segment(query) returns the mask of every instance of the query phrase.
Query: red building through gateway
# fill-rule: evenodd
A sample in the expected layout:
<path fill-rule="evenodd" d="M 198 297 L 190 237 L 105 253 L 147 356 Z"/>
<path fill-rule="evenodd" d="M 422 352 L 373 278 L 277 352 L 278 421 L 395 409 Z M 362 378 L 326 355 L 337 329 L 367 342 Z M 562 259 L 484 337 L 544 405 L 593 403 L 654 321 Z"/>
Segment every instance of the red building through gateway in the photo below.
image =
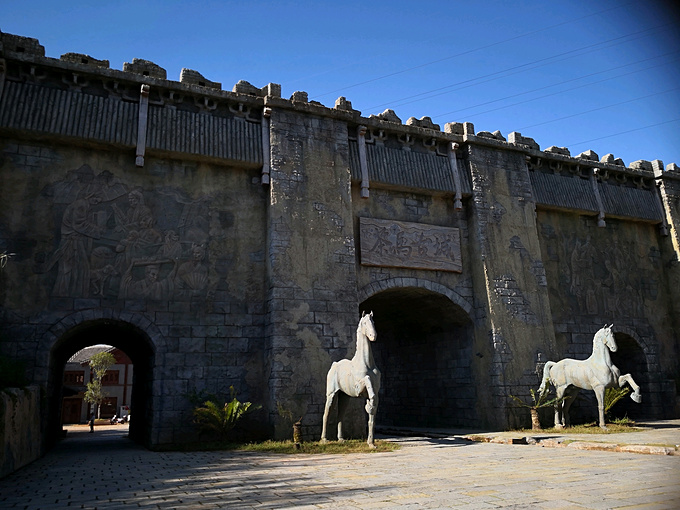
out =
<path fill-rule="evenodd" d="M 88 383 L 94 378 L 89 366 L 89 362 L 92 356 L 100 352 L 110 352 L 117 362 L 109 368 L 103 378 L 102 383 L 106 397 L 102 403 L 100 418 L 110 418 L 114 416 L 125 416 L 130 414 L 130 401 L 132 392 L 133 370 L 133 363 L 127 354 L 118 348 L 107 345 L 95 345 L 79 350 L 69 359 L 64 367 L 61 424 L 86 423 L 92 407 L 84 398 Z"/>

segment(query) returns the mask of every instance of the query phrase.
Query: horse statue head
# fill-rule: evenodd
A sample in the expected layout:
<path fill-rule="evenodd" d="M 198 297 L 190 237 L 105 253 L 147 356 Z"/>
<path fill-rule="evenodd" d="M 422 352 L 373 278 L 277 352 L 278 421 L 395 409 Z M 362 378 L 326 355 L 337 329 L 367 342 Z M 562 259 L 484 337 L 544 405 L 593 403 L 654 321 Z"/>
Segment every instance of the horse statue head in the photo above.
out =
<path fill-rule="evenodd" d="M 595 335 L 593 339 L 594 343 L 599 341 L 605 346 L 612 352 L 617 352 L 617 345 L 612 332 L 613 323 L 612 325 L 606 326 L 606 325 L 598 331 Z"/>
<path fill-rule="evenodd" d="M 374 342 L 377 338 L 377 333 L 373 321 L 373 314 L 372 310 L 368 315 L 363 311 L 361 319 L 358 326 L 357 331 L 363 334 L 369 341 Z"/>

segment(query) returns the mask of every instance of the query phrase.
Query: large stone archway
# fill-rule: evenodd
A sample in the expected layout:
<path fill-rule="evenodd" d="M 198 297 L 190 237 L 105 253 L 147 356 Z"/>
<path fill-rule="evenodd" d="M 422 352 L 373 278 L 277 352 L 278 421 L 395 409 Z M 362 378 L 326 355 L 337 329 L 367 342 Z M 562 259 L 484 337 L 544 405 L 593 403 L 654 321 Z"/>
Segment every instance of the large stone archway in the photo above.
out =
<path fill-rule="evenodd" d="M 448 296 L 425 287 L 400 287 L 394 286 L 366 298 L 361 304 L 362 311 L 373 311 L 378 338 L 373 347 L 375 359 L 382 376 L 377 422 L 379 426 L 430 427 L 474 426 L 476 418 L 476 394 L 472 366 L 472 324 L 467 311 Z"/>
<path fill-rule="evenodd" d="M 155 347 L 149 335 L 138 326 L 120 319 L 106 318 L 97 318 L 79 323 L 61 332 L 52 346 L 49 358 L 48 389 L 47 396 L 48 402 L 47 445 L 51 447 L 61 432 L 61 402 L 63 391 L 63 376 L 65 364 L 72 355 L 84 347 L 99 344 L 111 345 L 125 352 L 130 358 L 134 367 L 131 406 L 130 438 L 148 447 L 153 444 L 153 412 L 154 408 L 153 389 L 155 358 Z"/>

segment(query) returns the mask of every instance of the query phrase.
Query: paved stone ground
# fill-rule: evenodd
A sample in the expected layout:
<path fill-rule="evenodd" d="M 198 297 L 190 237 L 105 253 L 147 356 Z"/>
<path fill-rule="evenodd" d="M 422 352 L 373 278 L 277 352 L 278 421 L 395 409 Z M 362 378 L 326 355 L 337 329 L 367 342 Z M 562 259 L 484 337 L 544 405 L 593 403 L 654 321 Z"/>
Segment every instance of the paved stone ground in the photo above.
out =
<path fill-rule="evenodd" d="M 470 433 L 469 431 L 453 430 L 441 430 L 407 429 L 408 431 L 422 434 L 428 437 L 442 437 L 457 436 L 467 438 L 471 440 L 507 444 L 535 444 L 539 446 L 557 448 L 564 447 L 593 450 L 599 450 L 666 455 L 680 455 L 680 420 L 646 421 L 637 421 L 634 426 L 639 431 L 632 432 L 601 434 L 573 434 L 569 428 L 557 433 L 544 431 L 519 433 L 515 431 Z"/>
<path fill-rule="evenodd" d="M 466 441 L 458 436 L 438 438 L 396 438 L 404 447 L 393 453 L 310 456 L 229 452 L 191 453 L 146 451 L 124 437 L 126 426 L 98 427 L 94 434 L 89 434 L 86 427 L 72 428 L 67 438 L 43 458 L 0 481 L 0 508 L 50 509 L 63 508 L 114 509 L 123 508 L 275 508 L 332 509 L 357 508 L 443 508 L 466 509 L 508 508 L 565 509 L 680 509 L 680 456 L 652 455 Z M 650 430 L 647 437 L 654 439 L 654 430 L 680 442 L 678 423 Z"/>

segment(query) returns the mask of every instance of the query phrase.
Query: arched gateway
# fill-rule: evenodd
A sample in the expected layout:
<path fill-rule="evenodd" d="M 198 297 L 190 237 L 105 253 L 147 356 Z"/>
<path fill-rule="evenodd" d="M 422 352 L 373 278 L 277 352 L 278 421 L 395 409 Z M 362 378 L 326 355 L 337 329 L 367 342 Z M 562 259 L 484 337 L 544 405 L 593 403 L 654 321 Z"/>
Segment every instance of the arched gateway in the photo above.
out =
<path fill-rule="evenodd" d="M 62 405 L 64 368 L 67 361 L 74 353 L 87 346 L 104 344 L 119 348 L 127 354 L 135 367 L 130 407 L 134 416 L 130 424 L 130 437 L 141 444 L 154 445 L 154 409 L 158 410 L 161 400 L 158 395 L 154 398 L 154 372 L 156 365 L 156 350 L 159 343 L 163 349 L 163 340 L 156 327 L 146 321 L 138 314 L 124 314 L 124 319 L 116 318 L 110 311 L 101 313 L 79 314 L 68 317 L 58 323 L 44 337 L 41 344 L 49 354 L 47 362 L 47 434 L 48 445 L 53 443 L 60 435 Z"/>
<path fill-rule="evenodd" d="M 433 282 L 420 282 L 420 287 L 392 287 L 371 296 L 361 303 L 361 309 L 374 312 L 376 328 L 381 334 L 373 349 L 376 363 L 384 373 L 380 396 L 381 402 L 376 421 L 379 426 L 429 427 L 471 427 L 477 422 L 475 380 L 472 369 L 473 349 L 473 334 L 472 321 L 464 309 L 450 299 L 451 291 L 444 295 L 428 289 Z"/>
<path fill-rule="evenodd" d="M 588 151 L 573 157 L 567 148 L 541 149 L 535 141 L 518 133 L 476 132 L 472 123 L 435 124 L 427 117 L 402 122 L 392 110 L 365 117 L 342 97 L 331 107 L 309 100 L 304 91 L 282 98 L 280 84 L 257 87 L 241 80 L 230 92 L 190 71 L 174 81 L 156 64 L 136 59 L 119 71 L 86 55 L 45 56 L 45 48 L 37 40 L 0 32 L 0 251 L 14 254 L 0 271 L 0 355 L 23 364 L 29 382 L 44 387 L 49 408 L 39 418 L 52 441 L 58 430 L 60 372 L 69 356 L 81 347 L 101 342 L 119 347 L 133 359 L 135 377 L 131 434 L 150 446 L 195 441 L 191 397 L 212 394 L 225 399 L 233 385 L 240 399 L 264 405 L 249 417 L 247 431 L 254 436 L 290 437 L 291 425 L 283 410 L 303 419 L 304 435 L 319 437 L 324 407 L 325 376 L 332 362 L 352 356 L 354 331 L 362 308 L 373 311 L 379 338 L 374 350 L 384 382 L 378 421 L 389 425 L 501 427 L 528 424 L 528 414 L 511 406 L 509 395 L 525 397 L 540 384 L 537 368 L 547 359 L 584 356 L 595 332 L 607 323 L 636 342 L 616 338 L 635 361 L 630 373 L 647 366 L 648 380 L 641 380 L 648 417 L 672 417 L 680 368 L 676 332 L 680 330 L 680 169 L 657 161 L 624 162 Z M 360 413 L 354 430 L 363 428 Z"/>

